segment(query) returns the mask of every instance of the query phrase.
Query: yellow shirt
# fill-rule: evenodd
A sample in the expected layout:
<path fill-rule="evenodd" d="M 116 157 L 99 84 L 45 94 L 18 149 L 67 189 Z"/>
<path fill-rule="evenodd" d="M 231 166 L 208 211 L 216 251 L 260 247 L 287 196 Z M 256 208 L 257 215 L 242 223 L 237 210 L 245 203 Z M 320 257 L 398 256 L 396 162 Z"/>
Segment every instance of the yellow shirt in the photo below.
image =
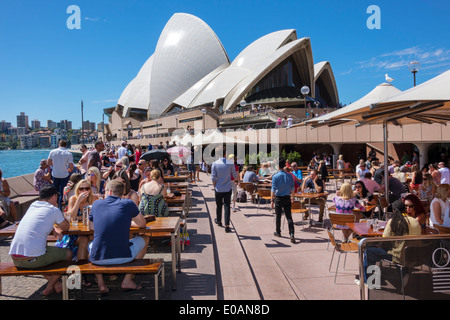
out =
<path fill-rule="evenodd" d="M 387 252 L 393 256 L 392 262 L 396 263 L 400 262 L 400 261 L 405 241 L 396 241 L 393 245 L 392 249 Z M 421 235 L 421 227 L 418 221 L 414 218 L 409 216 L 405 216 L 409 226 L 409 230 L 408 235 Z M 389 220 L 387 224 L 383 233 L 383 237 L 388 237 L 393 236 L 392 232 L 391 231 L 391 221 L 393 220 Z"/>

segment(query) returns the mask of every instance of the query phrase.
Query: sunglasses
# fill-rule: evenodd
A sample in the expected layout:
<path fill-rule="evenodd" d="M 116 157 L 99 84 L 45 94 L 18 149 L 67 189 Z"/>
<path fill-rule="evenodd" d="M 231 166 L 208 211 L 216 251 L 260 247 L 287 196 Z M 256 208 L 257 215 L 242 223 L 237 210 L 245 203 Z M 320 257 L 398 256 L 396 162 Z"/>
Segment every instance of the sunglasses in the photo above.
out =
<path fill-rule="evenodd" d="M 414 205 L 405 205 L 405 208 L 414 208 Z"/>
<path fill-rule="evenodd" d="M 92 177 L 96 175 L 93 173 L 90 173 L 87 175 Z"/>
<path fill-rule="evenodd" d="M 116 165 L 117 168 L 122 168 L 122 165 Z"/>
<path fill-rule="evenodd" d="M 79 190 L 82 191 L 88 191 L 92 188 L 88 187 L 80 187 Z"/>

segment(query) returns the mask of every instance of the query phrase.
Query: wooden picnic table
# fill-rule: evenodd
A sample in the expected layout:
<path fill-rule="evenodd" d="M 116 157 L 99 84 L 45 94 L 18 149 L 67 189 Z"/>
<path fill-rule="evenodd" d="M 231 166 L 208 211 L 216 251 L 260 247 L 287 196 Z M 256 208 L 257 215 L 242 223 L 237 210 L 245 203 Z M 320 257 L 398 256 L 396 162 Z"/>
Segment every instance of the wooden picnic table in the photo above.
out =
<path fill-rule="evenodd" d="M 309 222 L 310 226 L 312 224 L 311 203 L 311 199 L 316 199 L 329 196 L 327 192 L 317 193 L 307 193 L 301 192 L 299 193 L 294 193 L 294 197 L 308 199 L 309 215 Z"/>
<path fill-rule="evenodd" d="M 378 231 L 374 231 L 373 227 L 368 227 L 368 223 L 367 222 L 363 222 L 347 223 L 348 227 L 354 232 L 363 237 L 380 237 L 383 235 L 384 229 L 387 223 L 383 221 L 379 221 L 378 223 L 379 227 Z"/>
<path fill-rule="evenodd" d="M 35 190 L 32 190 L 19 194 L 19 196 L 39 196 L 39 191 Z"/>
<path fill-rule="evenodd" d="M 180 196 L 176 196 L 170 197 L 171 196 L 166 196 L 164 200 L 165 200 L 166 204 L 170 205 L 173 204 L 183 204 L 185 202 L 186 194 L 181 194 Z"/>
<path fill-rule="evenodd" d="M 158 217 L 153 221 L 147 223 L 145 228 L 130 228 L 130 234 L 145 234 L 151 236 L 152 233 L 170 233 L 172 246 L 171 245 L 172 267 L 173 290 L 176 290 L 176 273 L 177 263 L 179 272 L 181 272 L 181 254 L 180 235 L 179 233 L 181 220 L 180 217 L 171 216 L 169 217 Z M 93 235 L 95 231 L 80 222 L 77 226 L 71 225 L 69 230 L 63 232 L 63 234 L 72 235 Z M 18 227 L 18 224 L 14 224 L 6 228 L 0 230 L 0 237 L 2 236 L 7 237 L 14 236 Z"/>
<path fill-rule="evenodd" d="M 171 189 L 178 189 L 187 188 L 189 187 L 189 183 L 187 182 L 170 182 L 169 185 Z"/>
<path fill-rule="evenodd" d="M 187 175 L 180 175 L 176 176 L 164 176 L 163 180 L 164 180 L 165 183 L 170 182 L 186 182 L 189 178 L 189 176 Z"/>

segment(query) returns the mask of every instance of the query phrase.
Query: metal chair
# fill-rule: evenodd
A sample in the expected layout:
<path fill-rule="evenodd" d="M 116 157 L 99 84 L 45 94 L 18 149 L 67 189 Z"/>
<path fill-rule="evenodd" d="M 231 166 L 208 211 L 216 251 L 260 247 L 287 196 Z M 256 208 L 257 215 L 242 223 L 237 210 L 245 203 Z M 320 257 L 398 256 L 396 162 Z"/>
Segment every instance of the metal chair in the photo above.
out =
<path fill-rule="evenodd" d="M 266 202 L 266 206 L 268 200 L 271 201 L 271 190 L 269 189 L 258 189 L 257 188 L 256 193 L 258 197 L 258 202 L 257 213 L 258 213 L 261 201 L 263 198 Z M 270 206 L 269 208 L 269 212 L 271 210 Z"/>
<path fill-rule="evenodd" d="M 416 267 L 423 267 L 423 265 L 427 265 L 431 273 L 430 261 L 431 263 L 433 252 L 437 246 L 435 241 L 431 240 L 427 241 L 410 241 L 410 244 L 405 243 L 402 254 L 398 263 L 396 263 L 387 260 L 383 260 L 399 268 L 400 270 L 400 275 L 402 294 L 404 301 L 405 299 L 405 287 L 409 278 L 409 275 L 412 274 Z M 411 269 L 409 274 L 404 274 L 404 269 L 406 268 Z"/>
<path fill-rule="evenodd" d="M 358 244 L 356 243 L 351 242 L 347 243 L 340 243 L 336 242 L 335 238 L 332 231 L 328 228 L 327 227 L 327 231 L 330 241 L 334 247 L 334 248 L 332 256 L 329 267 L 329 272 L 331 272 L 331 268 L 334 257 L 335 252 L 339 252 L 338 262 L 337 263 L 335 273 L 334 283 L 336 283 L 337 274 L 340 261 L 340 258 L 341 254 L 345 254 L 344 264 L 344 268 L 345 270 L 346 258 L 347 253 L 358 253 Z"/>

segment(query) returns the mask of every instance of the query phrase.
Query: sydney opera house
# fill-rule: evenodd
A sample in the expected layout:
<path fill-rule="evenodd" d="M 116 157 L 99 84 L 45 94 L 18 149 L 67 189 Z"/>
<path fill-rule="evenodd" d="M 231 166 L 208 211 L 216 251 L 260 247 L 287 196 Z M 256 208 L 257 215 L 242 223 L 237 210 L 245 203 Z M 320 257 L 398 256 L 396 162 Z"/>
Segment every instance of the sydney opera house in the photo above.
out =
<path fill-rule="evenodd" d="M 308 37 L 298 38 L 296 30 L 292 29 L 276 31 L 257 39 L 245 48 L 231 61 L 224 47 L 215 33 L 204 21 L 190 14 L 178 13 L 172 16 L 162 31 L 153 53 L 121 93 L 116 106 L 103 110 L 109 119 L 104 131 L 106 141 L 113 141 L 136 139 L 135 144 L 157 144 L 161 141 L 171 140 L 175 132 L 190 127 L 198 131 L 218 128 L 223 132 L 229 129 L 253 129 L 269 131 L 269 137 L 275 133 L 278 144 L 291 148 L 302 148 L 301 153 L 307 157 L 312 151 L 319 148 L 335 155 L 341 153 L 356 154 L 358 150 L 374 147 L 382 153 L 383 145 L 383 130 L 380 124 L 357 126 L 339 121 L 330 126 L 311 127 L 295 125 L 290 128 L 277 128 L 278 119 L 291 116 L 294 124 L 306 120 L 314 115 L 332 111 L 340 104 L 338 91 L 331 64 L 327 61 L 314 62 L 311 42 Z M 390 131 L 389 154 L 401 154 L 403 150 L 418 151 L 426 158 L 433 145 L 448 139 L 449 129 L 443 124 L 435 124 L 431 132 L 426 124 L 412 124 L 400 128 L 394 122 Z M 402 93 L 389 83 L 382 83 L 358 103 L 372 103 Z M 334 112 L 340 112 L 355 105 L 341 108 Z M 254 108 L 261 107 L 263 112 L 253 112 Z"/>

